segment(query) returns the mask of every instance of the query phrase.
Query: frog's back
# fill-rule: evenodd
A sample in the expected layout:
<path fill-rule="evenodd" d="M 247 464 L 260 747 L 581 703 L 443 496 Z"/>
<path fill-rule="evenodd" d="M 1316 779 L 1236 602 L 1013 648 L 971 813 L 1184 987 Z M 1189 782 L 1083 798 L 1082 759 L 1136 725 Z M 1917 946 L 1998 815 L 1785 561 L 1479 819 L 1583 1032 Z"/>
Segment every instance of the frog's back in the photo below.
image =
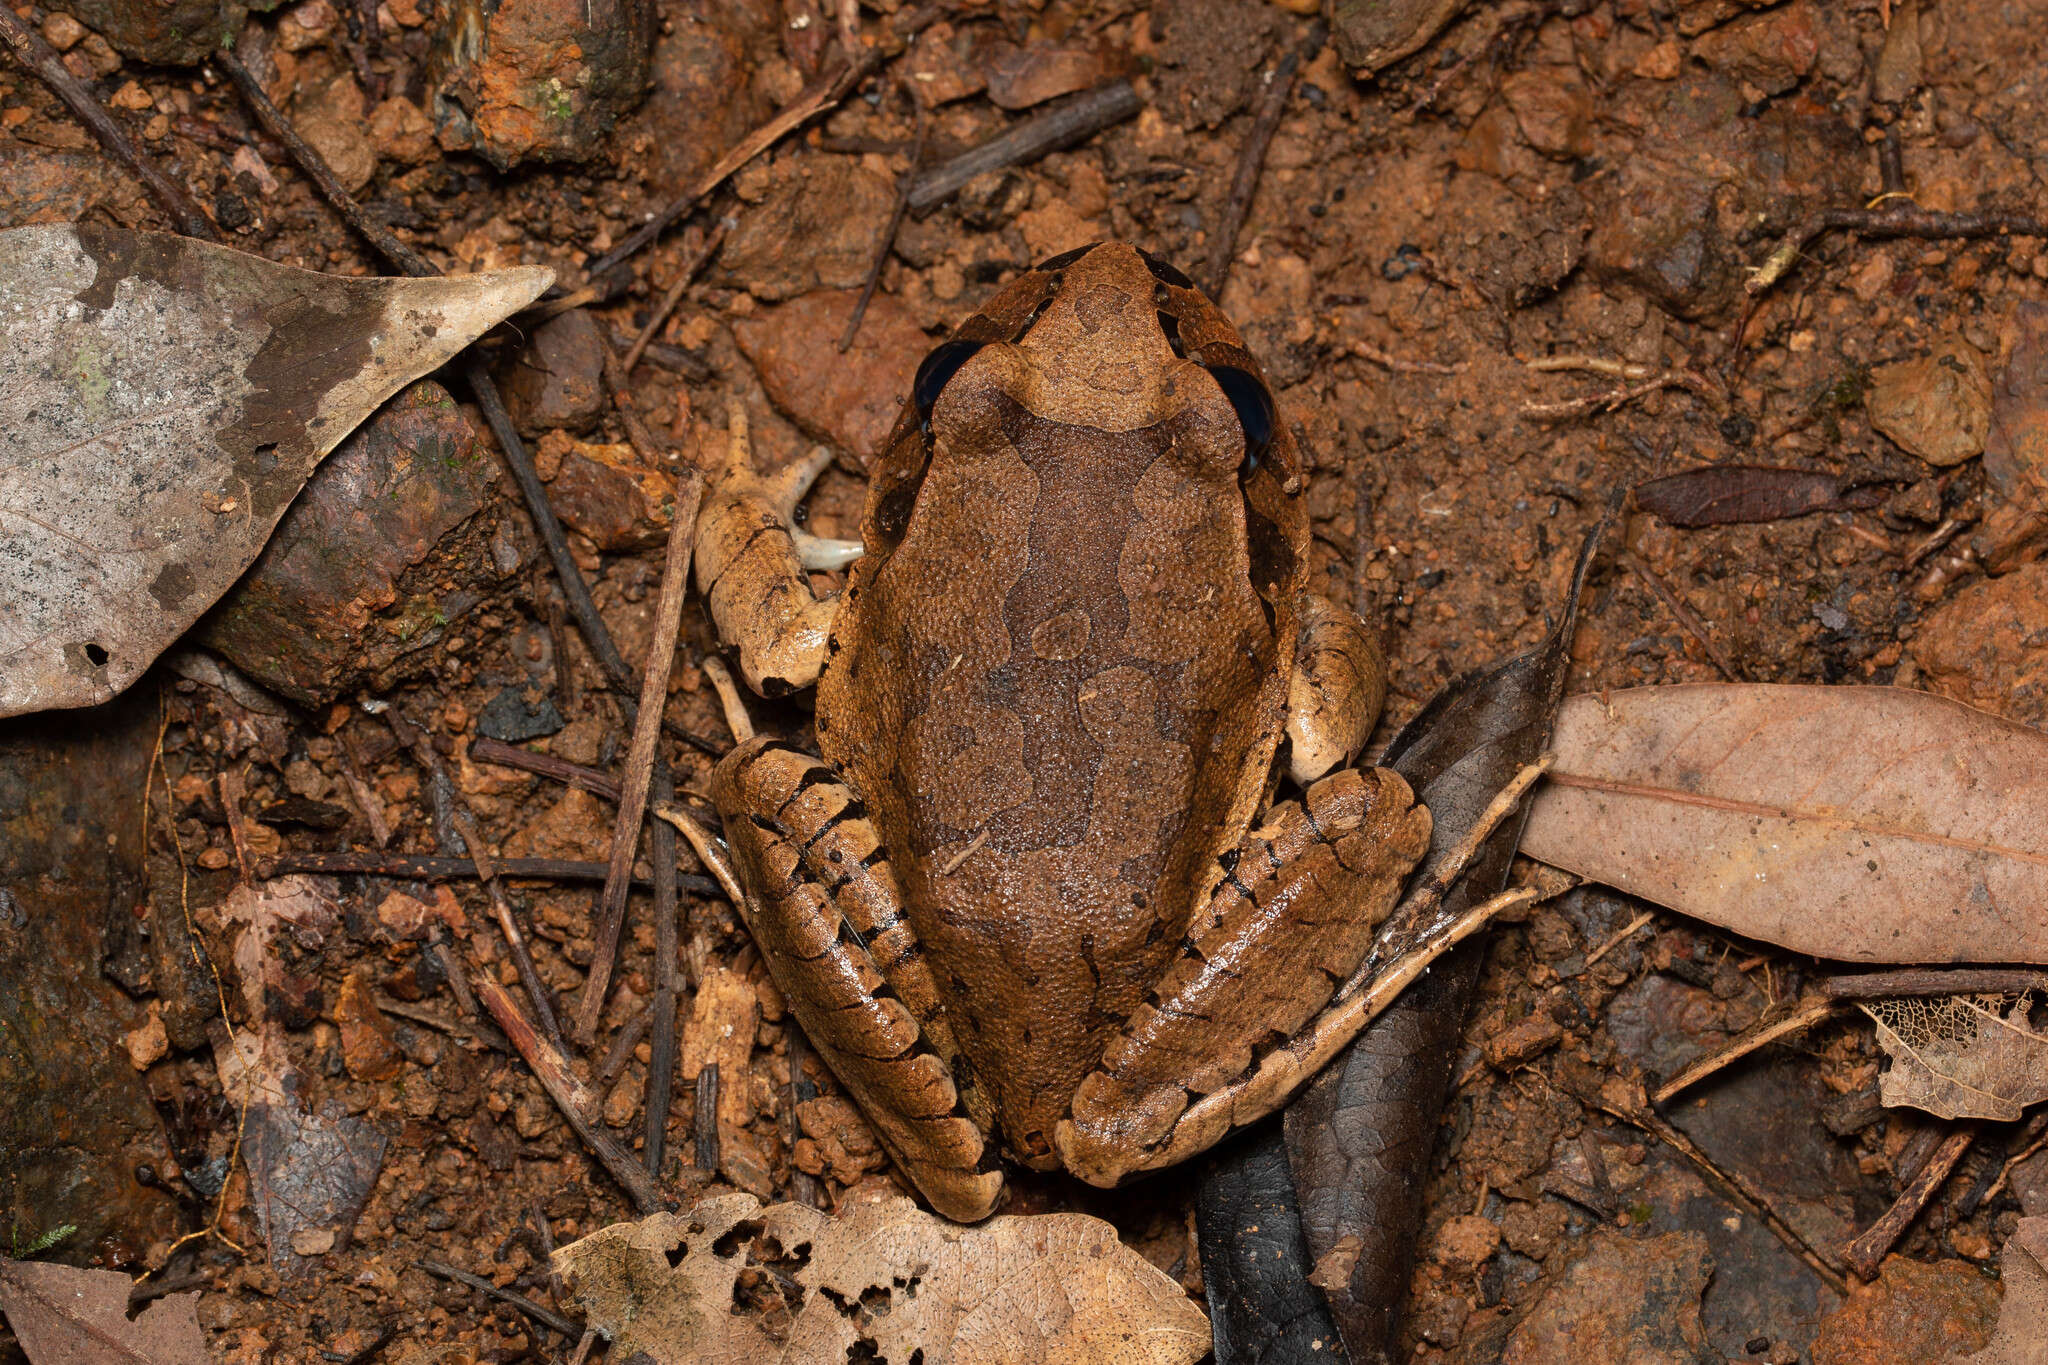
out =
<path fill-rule="evenodd" d="M 923 433 L 912 410 L 877 478 L 867 527 L 872 552 L 853 573 L 819 694 L 819 745 L 857 784 L 877 825 L 965 1049 L 1020 1156 L 1040 1159 L 1065 1100 L 1186 934 L 1191 911 L 1261 799 L 1281 725 L 1294 628 L 1290 595 L 1270 581 L 1275 540 L 1296 555 L 1295 541 L 1245 500 L 1238 461 L 1218 456 L 1243 444 L 1232 412 L 1173 356 L 1061 345 L 1047 354 L 1001 343 L 983 348 L 961 370 Z M 1111 274 L 1042 310 L 1053 324 L 1064 302 L 1114 326 L 1126 278 Z M 1123 305 L 1153 310 L 1150 292 Z"/>

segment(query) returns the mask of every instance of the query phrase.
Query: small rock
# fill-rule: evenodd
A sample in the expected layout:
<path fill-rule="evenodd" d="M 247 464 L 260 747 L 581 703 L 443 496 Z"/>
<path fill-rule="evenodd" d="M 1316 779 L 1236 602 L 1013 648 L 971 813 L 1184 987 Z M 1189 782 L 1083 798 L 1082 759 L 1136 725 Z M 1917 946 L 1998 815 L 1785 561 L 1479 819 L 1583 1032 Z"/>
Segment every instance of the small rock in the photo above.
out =
<path fill-rule="evenodd" d="M 451 929 L 462 927 L 463 918 L 451 899 L 447 905 L 432 905 L 400 892 L 390 892 L 378 905 L 376 913 L 379 925 L 396 940 L 424 940 L 436 924 L 447 923 Z"/>
<path fill-rule="evenodd" d="M 736 342 L 757 370 L 772 402 L 813 436 L 868 461 L 881 449 L 901 410 L 916 369 L 931 343 L 900 302 L 885 293 L 874 296 L 850 350 L 842 357 L 834 349 L 858 297 L 854 291 L 814 292 L 731 325 Z M 831 356 L 830 364 L 819 364 L 820 355 Z"/>
<path fill-rule="evenodd" d="M 145 1071 L 168 1054 L 170 1044 L 162 1016 L 161 1001 L 151 1000 L 148 1005 L 147 1016 L 143 1024 L 123 1035 L 123 1045 L 131 1063 L 137 1071 Z"/>
<path fill-rule="evenodd" d="M 154 109 L 154 99 L 139 82 L 131 80 L 126 82 L 108 98 L 108 103 L 114 107 L 132 112 L 150 110 Z"/>
<path fill-rule="evenodd" d="M 1504 1213 L 1501 1225 L 1503 1238 L 1511 1249 L 1521 1255 L 1537 1260 L 1545 1259 L 1561 1244 L 1569 1222 L 1569 1215 L 1561 1203 L 1552 1199 L 1539 1199 L 1533 1202 L 1511 1202 Z"/>
<path fill-rule="evenodd" d="M 1331 10 L 1332 36 L 1338 56 L 1360 76 L 1371 74 L 1419 50 L 1465 8 L 1467 0 L 1391 0 L 1387 3 L 1337 5 Z"/>
<path fill-rule="evenodd" d="M 1627 1362 L 1631 1365 L 1695 1365 L 1720 1356 L 1711 1351 L 1701 1319 L 1700 1302 L 1713 1268 L 1705 1237 L 1693 1231 L 1639 1239 L 1604 1229 L 1592 1234 L 1587 1254 L 1556 1279 L 1509 1337 L 1502 1365 L 1547 1365 L 1551 1362 Z"/>
<path fill-rule="evenodd" d="M 1892 1255 L 1883 1262 L 1878 1278 L 1867 1286 L 1852 1280 L 1849 1300 L 1820 1324 L 1810 1351 L 1814 1365 L 1866 1365 L 1894 1361 L 1946 1361 L 1983 1348 L 1992 1338 L 2000 1296 L 1995 1282 L 1979 1270 L 1956 1259 L 1929 1264 Z"/>
<path fill-rule="evenodd" d="M 1682 72 L 1683 54 L 1677 41 L 1666 39 L 1652 47 L 1639 58 L 1633 69 L 1633 74 L 1641 78 L 1662 81 L 1674 80 Z"/>
<path fill-rule="evenodd" d="M 777 160 L 754 188 L 759 202 L 744 210 L 719 253 L 718 278 L 765 301 L 778 301 L 821 288 L 856 288 L 863 284 L 873 259 L 877 237 L 894 212 L 894 185 L 847 156 L 793 156 Z"/>
<path fill-rule="evenodd" d="M 392 96 L 381 101 L 371 113 L 367 125 L 368 139 L 377 156 L 407 165 L 424 164 L 438 154 L 431 123 L 417 104 L 400 96 Z"/>
<path fill-rule="evenodd" d="M 429 101 L 441 142 L 448 150 L 473 150 L 503 171 L 526 162 L 576 162 L 591 158 L 618 118 L 638 104 L 648 85 L 655 10 L 652 0 L 504 0 L 493 8 L 467 4 L 439 4 L 437 44 L 464 57 L 445 72 Z"/>
<path fill-rule="evenodd" d="M 1917 0 L 1903 0 L 1892 11 L 1890 24 L 1876 62 L 1872 80 L 1872 94 L 1876 100 L 1887 103 L 1900 103 L 1910 98 L 1922 83 L 1924 62 Z"/>
<path fill-rule="evenodd" d="M 673 510 L 675 483 L 664 471 L 644 469 L 631 445 L 569 442 L 549 480 L 550 500 L 564 523 L 589 538 L 600 550 L 615 552 L 648 548 L 666 543 Z"/>
<path fill-rule="evenodd" d="M 280 14 L 276 26 L 276 41 L 288 52 L 302 52 L 324 43 L 334 33 L 337 17 L 331 0 L 302 0 Z"/>
<path fill-rule="evenodd" d="M 2003 329 L 2000 346 L 2005 358 L 1993 382 L 1992 405 L 1984 448 L 1985 471 L 2007 500 L 2032 510 L 2048 510 L 2048 304 L 2023 299 L 2016 304 Z"/>
<path fill-rule="evenodd" d="M 1502 94 L 1528 143 L 1547 155 L 1568 159 L 1584 157 L 1593 150 L 1591 131 L 1593 112 L 1592 99 L 1576 68 L 1559 66 L 1528 68 L 1509 76 L 1502 84 Z"/>
<path fill-rule="evenodd" d="M 239 32 L 250 10 L 246 0 L 120 0 L 53 0 L 46 8 L 66 12 L 126 56 L 157 65 L 190 65 L 204 60 L 225 36 Z"/>
<path fill-rule="evenodd" d="M 1781 94 L 1795 87 L 1814 67 L 1822 45 L 1813 7 L 1805 0 L 1736 20 L 1700 36 L 1693 44 L 1693 53 L 1709 66 L 1736 80 L 1748 82 L 1767 94 Z"/>
<path fill-rule="evenodd" d="M 1457 1270 L 1469 1272 L 1489 1259 L 1501 1243 L 1501 1229 L 1487 1218 L 1474 1215 L 1457 1215 L 1448 1220 L 1438 1232 L 1431 1248 L 1431 1256 L 1439 1263 Z"/>
<path fill-rule="evenodd" d="M 402 1070 L 403 1060 L 395 1042 L 393 1026 L 374 1001 L 367 982 L 359 969 L 344 978 L 332 1015 L 340 1031 L 344 1065 L 353 1078 L 363 1081 L 383 1081 L 394 1077 Z"/>
<path fill-rule="evenodd" d="M 41 35 L 52 48 L 61 54 L 67 52 L 87 35 L 88 31 L 75 17 L 61 11 L 53 11 L 45 19 L 41 27 Z"/>
<path fill-rule="evenodd" d="M 426 665 L 448 627 L 525 564 L 534 551 L 522 520 L 494 491 L 498 468 L 481 447 L 477 433 L 447 391 L 428 381 L 401 391 L 323 461 L 277 528 L 257 563 L 196 628 L 196 641 L 224 656 L 253 681 L 305 705 L 321 705 L 375 677 L 386 687 Z"/>
<path fill-rule="evenodd" d="M 912 94 L 925 106 L 936 106 L 972 96 L 986 88 L 987 80 L 982 64 L 977 60 L 977 49 L 981 46 L 983 30 L 977 26 L 962 30 L 944 21 L 931 25 L 918 35 L 899 66 Z"/>
<path fill-rule="evenodd" d="M 2006 575 L 1973 584 L 1957 593 L 1922 623 L 1910 646 L 1912 657 L 1932 690 L 2018 721 L 2039 726 L 2048 723 L 2048 564 L 2037 560 Z"/>
<path fill-rule="evenodd" d="M 1539 1008 L 1528 1016 L 1502 1030 L 1487 1041 L 1484 1051 L 1488 1062 L 1496 1068 L 1505 1070 L 1528 1060 L 1556 1044 L 1563 1037 L 1563 1029 L 1547 1010 Z"/>
<path fill-rule="evenodd" d="M 351 72 L 308 60 L 303 67 L 297 90 L 290 104 L 290 114 L 300 134 L 324 158 L 341 184 L 353 194 L 368 184 L 376 169 L 376 154 L 367 131 L 363 93 Z M 330 74 L 315 75 L 317 67 L 327 67 Z"/>
<path fill-rule="evenodd" d="M 632 1123 L 639 1111 L 645 1083 L 643 1079 L 628 1073 L 617 1081 L 607 1093 L 602 1104 L 602 1117 L 607 1126 L 622 1130 Z"/>
<path fill-rule="evenodd" d="M 498 376 L 507 402 L 521 430 L 532 435 L 555 427 L 581 433 L 593 427 L 604 410 L 605 398 L 602 382 L 604 344 L 598 323 L 585 309 L 572 309 L 536 327 L 529 343 Z"/>
<path fill-rule="evenodd" d="M 1992 393 L 1981 353 L 1959 336 L 1951 335 L 1940 340 L 1928 356 L 1878 368 L 1873 372 L 1865 406 L 1872 425 L 1907 451 L 1939 467 L 1958 465 L 1984 451 L 1991 418 Z"/>
<path fill-rule="evenodd" d="M 520 743 L 558 733 L 566 724 L 552 697 L 544 693 L 535 700 L 529 698 L 529 689 L 513 684 L 505 688 L 481 709 L 477 717 L 478 734 L 507 743 Z"/>
<path fill-rule="evenodd" d="M 321 1256 L 333 1251 L 338 1237 L 332 1228 L 317 1228 L 300 1228 L 292 1231 L 289 1240 L 293 1252 L 302 1257 Z"/>
<path fill-rule="evenodd" d="M 1003 109 L 1019 110 L 1096 85 L 1111 76 L 1112 64 L 1104 53 L 1092 47 L 1075 44 L 1033 43 L 1022 47 L 1004 40 L 990 43 L 981 54 L 989 100 Z"/>
<path fill-rule="evenodd" d="M 104 157 L 92 152 L 50 149 L 8 139 L 0 141 L 0 221 L 12 226 L 79 221 L 102 209 L 123 223 L 140 226 L 145 202 L 134 179 Z"/>

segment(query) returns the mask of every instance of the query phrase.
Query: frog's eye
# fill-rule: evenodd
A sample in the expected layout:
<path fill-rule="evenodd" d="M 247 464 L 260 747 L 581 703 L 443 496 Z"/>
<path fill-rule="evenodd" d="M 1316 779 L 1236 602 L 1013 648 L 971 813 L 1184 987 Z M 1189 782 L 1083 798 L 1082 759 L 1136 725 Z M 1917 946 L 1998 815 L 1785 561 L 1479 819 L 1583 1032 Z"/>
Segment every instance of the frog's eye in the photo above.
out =
<path fill-rule="evenodd" d="M 1255 470 L 1271 443 L 1277 423 L 1277 414 L 1273 400 L 1264 383 L 1250 372 L 1236 366 L 1209 366 L 1208 370 L 1233 406 L 1245 436 L 1245 455 L 1240 477 L 1248 476 Z"/>
<path fill-rule="evenodd" d="M 933 409 L 944 387 L 967 360 L 986 344 L 980 341 L 954 339 L 943 343 L 931 351 L 920 364 L 913 381 L 912 398 L 922 428 L 929 433 Z"/>

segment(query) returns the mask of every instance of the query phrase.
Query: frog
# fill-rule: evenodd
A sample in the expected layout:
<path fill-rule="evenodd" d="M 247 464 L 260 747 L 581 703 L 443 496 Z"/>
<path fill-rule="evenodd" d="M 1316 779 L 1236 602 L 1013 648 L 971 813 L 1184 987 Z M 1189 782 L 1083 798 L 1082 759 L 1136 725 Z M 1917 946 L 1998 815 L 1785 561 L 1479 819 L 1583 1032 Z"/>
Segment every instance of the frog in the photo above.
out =
<path fill-rule="evenodd" d="M 1005 1159 L 1106 1187 L 1179 1163 L 1283 1104 L 1357 1029 L 1335 1004 L 1430 841 L 1430 815 L 1398 773 L 1356 762 L 1385 702 L 1385 662 L 1374 630 L 1311 588 L 1305 456 L 1236 327 L 1181 270 L 1133 244 L 1103 241 L 1023 270 L 921 360 L 896 424 L 873 458 L 858 543 L 826 540 L 796 527 L 797 507 L 834 452 L 823 446 L 771 476 L 755 469 L 741 405 L 731 407 L 726 465 L 710 479 L 696 525 L 696 581 L 748 687 L 766 699 L 811 696 L 817 752 L 752 727 L 736 688 L 726 690 L 735 743 L 707 784 L 724 839 L 691 838 L 717 865 L 789 1009 L 911 1184 L 947 1218 L 973 1223 L 1002 1203 Z M 851 565 L 838 593 L 812 591 L 814 571 Z"/>

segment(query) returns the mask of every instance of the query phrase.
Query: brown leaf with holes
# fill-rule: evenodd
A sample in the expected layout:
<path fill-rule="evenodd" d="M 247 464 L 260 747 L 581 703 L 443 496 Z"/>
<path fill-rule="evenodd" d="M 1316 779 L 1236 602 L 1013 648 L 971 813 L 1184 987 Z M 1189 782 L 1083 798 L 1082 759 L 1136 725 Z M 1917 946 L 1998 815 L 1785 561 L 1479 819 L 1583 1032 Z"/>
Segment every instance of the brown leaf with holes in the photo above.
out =
<path fill-rule="evenodd" d="M 34 1261 L 13 1261 L 0 1256 L 0 1308 L 31 1365 L 213 1365 L 215 1358 L 197 1318 L 198 1292 L 169 1294 L 149 1304 L 131 1321 L 126 1314 L 133 1282 L 123 1274 Z"/>
<path fill-rule="evenodd" d="M 1983 1351 L 1954 1359 L 1953 1365 L 2048 1365 L 2048 1216 L 2019 1219 L 2006 1243 L 2000 1260 L 2004 1293 L 1994 1338 Z"/>
<path fill-rule="evenodd" d="M 393 392 L 439 366 L 546 287 L 552 272 L 537 267 L 439 279 L 347 279 L 317 274 L 191 239 L 83 224 L 0 230 L 0 716 L 102 703 L 130 684 L 247 569 L 317 463 Z"/>
<path fill-rule="evenodd" d="M 2035 998 L 2030 991 L 2007 995 L 1964 995 L 1886 999 L 1862 1004 L 1891 1063 L 1881 1079 L 1881 1099 L 1886 1106 L 1919 1108 L 1945 1119 L 1972 1118 L 2015 1121 L 2027 1106 L 2048 1098 L 2048 1038 L 2032 1026 L 2029 1017 Z"/>
<path fill-rule="evenodd" d="M 1904 688 L 1685 684 L 1570 697 L 1560 711 L 1553 744 L 1558 761 L 1534 801 L 1521 852 L 1730 930 L 1802 953 L 1848 961 L 1914 963 L 2048 963 L 2048 756 L 2048 735 L 1947 699 Z"/>
<path fill-rule="evenodd" d="M 1191 1365 L 1211 1348 L 1207 1319 L 1177 1284 L 1119 1241 L 1111 1225 L 1083 1215 L 1001 1216 L 970 1228 L 930 1215 L 903 1197 L 855 1207 L 835 1218 L 801 1204 L 762 1205 L 748 1194 L 707 1199 L 688 1211 L 614 1225 L 556 1251 L 552 1265 L 567 1279 L 574 1306 L 612 1341 L 610 1359 L 626 1360 L 642 1352 L 657 1365 L 793 1365 L 853 1359 L 923 1360 L 924 1365 L 990 1365 L 1024 1359 L 1078 1365 Z"/>

